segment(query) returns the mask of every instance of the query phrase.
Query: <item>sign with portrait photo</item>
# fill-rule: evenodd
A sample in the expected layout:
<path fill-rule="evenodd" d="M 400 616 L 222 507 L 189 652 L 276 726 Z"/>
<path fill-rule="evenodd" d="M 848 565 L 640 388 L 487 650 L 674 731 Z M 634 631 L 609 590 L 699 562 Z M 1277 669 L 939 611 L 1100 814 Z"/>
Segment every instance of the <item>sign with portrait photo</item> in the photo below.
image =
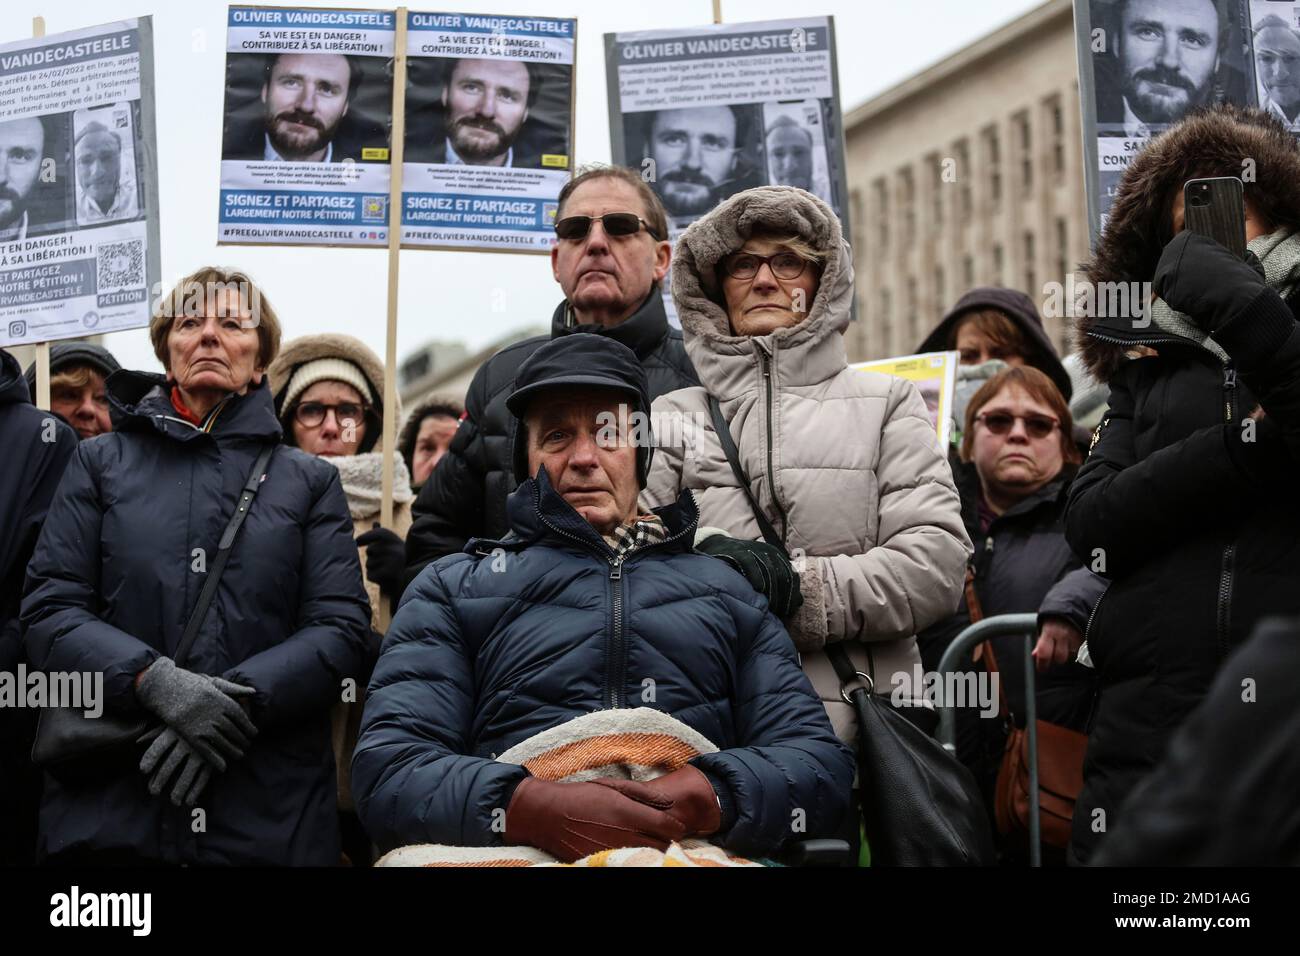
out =
<path fill-rule="evenodd" d="M 1257 105 L 1252 57 L 1251 8 L 1287 8 L 1291 3 L 1250 3 L 1246 0 L 1074 0 L 1090 225 L 1094 239 L 1100 234 L 1124 170 L 1149 139 L 1201 106 L 1224 102 Z"/>
<path fill-rule="evenodd" d="M 404 246 L 509 250 L 550 253 L 558 194 L 572 174 L 576 19 L 412 12 L 408 14 L 406 108 L 402 222 Z"/>
<path fill-rule="evenodd" d="M 833 208 L 849 233 L 843 139 L 836 68 L 833 17 L 819 17 L 776 21 L 711 25 L 695 28 L 606 34 L 606 62 L 613 161 L 639 170 L 666 205 L 672 237 L 727 197 L 759 185 L 793 185 L 815 193 Z"/>
<path fill-rule="evenodd" d="M 0 45 L 0 162 L 4 163 L 0 192 L 0 346 L 12 346 L 147 326 L 150 318 L 150 290 L 160 282 L 158 201 L 151 20 L 146 17 Z"/>
<path fill-rule="evenodd" d="M 228 11 L 225 97 L 218 238 L 219 243 L 308 244 L 381 247 L 387 244 L 392 87 L 391 68 L 395 37 L 395 13 L 386 11 L 232 6 Z"/>

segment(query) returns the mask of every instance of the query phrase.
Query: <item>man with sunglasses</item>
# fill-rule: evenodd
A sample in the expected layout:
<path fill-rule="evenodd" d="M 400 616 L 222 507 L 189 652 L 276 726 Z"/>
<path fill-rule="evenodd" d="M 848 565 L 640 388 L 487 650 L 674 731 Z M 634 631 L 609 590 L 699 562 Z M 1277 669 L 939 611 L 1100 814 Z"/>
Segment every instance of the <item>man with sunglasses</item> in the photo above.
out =
<path fill-rule="evenodd" d="M 564 297 L 552 313 L 551 332 L 507 347 L 480 367 L 468 389 L 465 416 L 448 451 L 433 470 L 414 504 L 414 523 L 406 540 L 407 584 L 432 560 L 461 551 L 472 536 L 499 537 L 509 529 L 505 501 L 515 487 L 510 452 L 514 423 L 505 402 L 521 364 L 550 339 L 577 333 L 606 335 L 633 350 L 645 371 L 651 398 L 699 383 L 684 349 L 680 330 L 668 326 L 660 285 L 671 263 L 665 210 L 656 195 L 634 170 L 602 166 L 585 169 L 561 190 L 551 265 Z"/>

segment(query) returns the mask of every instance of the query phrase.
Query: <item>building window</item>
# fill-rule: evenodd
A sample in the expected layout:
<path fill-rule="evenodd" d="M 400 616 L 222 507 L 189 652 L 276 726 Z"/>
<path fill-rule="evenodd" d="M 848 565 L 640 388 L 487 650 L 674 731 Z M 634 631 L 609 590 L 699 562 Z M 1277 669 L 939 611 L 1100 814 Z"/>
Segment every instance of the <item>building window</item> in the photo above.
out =
<path fill-rule="evenodd" d="M 998 286 L 1004 285 L 1004 249 L 1001 243 L 995 243 L 992 248 L 992 284 Z"/>
<path fill-rule="evenodd" d="M 916 232 L 915 181 L 911 167 L 900 170 L 898 174 L 899 192 L 899 201 L 902 224 L 902 241 L 903 245 L 909 245 L 914 241 Z"/>
<path fill-rule="evenodd" d="M 930 172 L 929 180 L 930 202 L 930 229 L 932 230 L 942 225 L 944 217 L 943 164 L 939 155 L 935 153 L 926 158 L 926 164 Z"/>
<path fill-rule="evenodd" d="M 888 189 L 886 181 L 882 178 L 876 180 L 873 185 L 876 228 L 878 248 L 878 255 L 883 257 L 889 241 L 889 204 Z"/>
<path fill-rule="evenodd" d="M 1059 95 L 1048 99 L 1046 106 L 1049 117 L 1052 141 L 1052 166 L 1053 172 L 1058 178 L 1063 176 L 1065 172 L 1065 142 L 1064 115 Z"/>
<path fill-rule="evenodd" d="M 1071 271 L 1069 259 L 1068 232 L 1068 226 L 1065 218 L 1061 217 L 1055 220 L 1055 240 L 1057 256 L 1057 276 L 1055 277 L 1058 281 L 1065 282 L 1067 274 Z"/>
<path fill-rule="evenodd" d="M 866 234 L 862 203 L 862 195 L 859 189 L 855 188 L 850 190 L 851 221 L 849 225 L 849 230 L 852 237 L 852 242 L 857 256 L 867 257 L 867 244 L 865 240 Z"/>
<path fill-rule="evenodd" d="M 1016 147 L 1020 156 L 1021 186 L 1024 193 L 1028 194 L 1033 189 L 1033 157 L 1030 120 L 1028 112 L 1021 112 L 1013 120 L 1017 141 Z"/>
<path fill-rule="evenodd" d="M 910 342 L 915 342 L 919 340 L 918 330 L 919 317 L 917 280 L 913 277 L 909 276 L 906 281 L 906 312 L 904 328 Z"/>
<path fill-rule="evenodd" d="M 1022 236 L 1024 264 L 1024 274 L 1025 284 L 1024 291 L 1032 297 L 1036 296 L 1038 287 L 1035 264 L 1036 248 L 1035 238 L 1032 232 L 1026 231 Z"/>
<path fill-rule="evenodd" d="M 964 222 L 969 220 L 972 214 L 972 205 L 970 149 L 968 141 L 964 139 L 957 142 L 954 147 L 954 172 L 958 186 L 958 202 L 960 219 Z"/>
<path fill-rule="evenodd" d="M 893 345 L 892 322 L 892 307 L 891 294 L 888 288 L 880 289 L 879 300 L 880 315 L 881 343 L 887 355 Z"/>
<path fill-rule="evenodd" d="M 988 189 L 990 200 L 995 204 L 1000 202 L 1002 191 L 1002 178 L 1000 164 L 1000 144 L 998 132 L 996 127 L 987 127 L 983 133 L 984 151 L 987 165 Z"/>

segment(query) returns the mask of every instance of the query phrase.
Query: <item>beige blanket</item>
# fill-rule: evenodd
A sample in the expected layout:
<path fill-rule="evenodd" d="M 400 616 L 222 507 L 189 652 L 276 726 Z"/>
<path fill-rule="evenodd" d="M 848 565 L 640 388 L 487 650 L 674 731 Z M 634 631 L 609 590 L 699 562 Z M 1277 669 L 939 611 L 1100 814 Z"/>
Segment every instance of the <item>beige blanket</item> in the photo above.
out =
<path fill-rule="evenodd" d="M 497 760 L 524 766 L 536 778 L 555 781 L 582 781 L 600 778 L 619 778 L 646 781 L 676 770 L 697 755 L 717 752 L 718 748 L 694 730 L 661 711 L 648 708 L 601 710 L 571 720 L 527 739 L 501 755 Z M 397 848 L 381 858 L 375 866 L 480 867 L 565 866 L 544 851 L 528 847 L 461 847 L 425 844 Z M 764 864 L 731 855 L 706 841 L 693 839 L 671 844 L 666 851 L 637 847 L 608 850 L 593 854 L 570 865 L 584 866 L 760 866 Z"/>

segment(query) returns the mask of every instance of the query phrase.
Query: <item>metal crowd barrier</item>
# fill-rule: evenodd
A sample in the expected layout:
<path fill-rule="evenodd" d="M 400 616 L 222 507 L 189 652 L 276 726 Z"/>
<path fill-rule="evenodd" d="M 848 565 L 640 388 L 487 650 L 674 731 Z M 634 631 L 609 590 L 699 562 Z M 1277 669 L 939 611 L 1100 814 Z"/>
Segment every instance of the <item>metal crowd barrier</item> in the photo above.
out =
<path fill-rule="evenodd" d="M 1022 634 L 1024 657 L 1025 717 L 1028 740 L 1030 823 L 1030 866 L 1041 867 L 1039 776 L 1035 679 L 1035 669 L 1032 652 L 1037 629 L 1037 613 L 1017 613 L 989 617 L 967 627 L 953 640 L 942 656 L 938 669 L 941 675 L 962 669 L 960 663 L 974 647 L 992 638 Z M 938 738 L 945 750 L 956 756 L 956 708 L 953 701 L 944 700 L 938 708 L 939 716 Z"/>

